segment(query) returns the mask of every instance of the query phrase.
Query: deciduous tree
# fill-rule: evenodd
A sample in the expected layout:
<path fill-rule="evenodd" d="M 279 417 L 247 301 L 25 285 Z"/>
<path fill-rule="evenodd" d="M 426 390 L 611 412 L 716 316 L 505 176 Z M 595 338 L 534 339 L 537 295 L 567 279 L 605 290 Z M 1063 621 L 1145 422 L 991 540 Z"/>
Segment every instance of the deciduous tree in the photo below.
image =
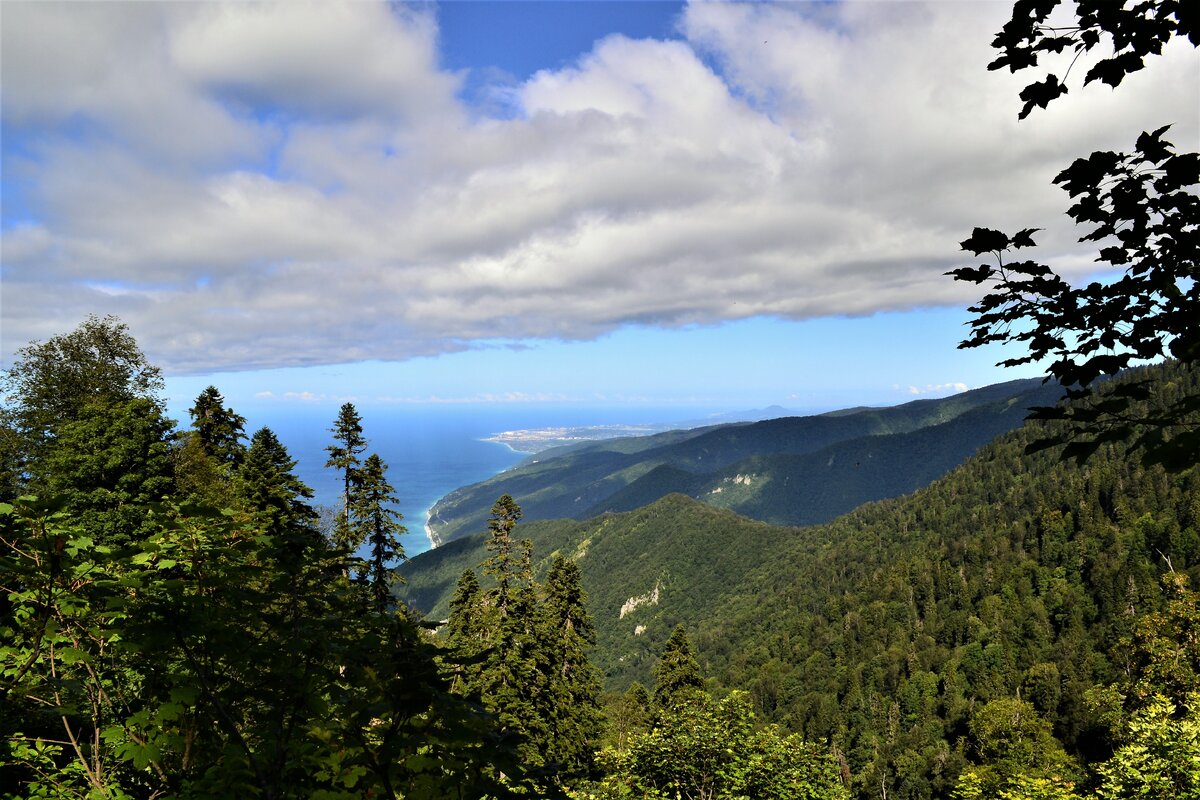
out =
<path fill-rule="evenodd" d="M 1200 395 L 1185 394 L 1147 414 L 1144 403 L 1159 387 L 1130 381 L 1103 395 L 1096 393 L 1097 382 L 1132 365 L 1170 356 L 1194 369 L 1200 353 L 1200 203 L 1193 187 L 1200 182 L 1200 154 L 1175 152 L 1162 127 L 1139 136 L 1133 153 L 1097 152 L 1077 160 L 1055 178 L 1075 202 L 1067 212 L 1077 224 L 1090 226 L 1079 241 L 1100 245 L 1097 261 L 1121 276 L 1075 288 L 1042 262 L 1007 258 L 1009 252 L 1034 246 L 1034 228 L 1011 235 L 980 227 L 961 246 L 977 255 L 992 254 L 992 262 L 953 270 L 954 279 L 991 286 L 989 293 L 973 308 L 972 335 L 959 346 L 974 347 L 993 342 L 1015 342 L 1027 348 L 1026 354 L 1000 362 L 1008 366 L 1050 360 L 1049 375 L 1062 383 L 1072 404 L 1035 410 L 1036 418 L 1066 420 L 1066 431 L 1037 445 L 1067 444 L 1067 454 L 1084 460 L 1103 443 L 1133 438 L 1145 459 L 1179 471 L 1200 460 Z M 1017 0 L 1012 17 L 992 42 L 1001 53 L 989 67 L 1015 72 L 1035 67 L 1048 55 L 1073 51 L 1072 65 L 1104 41 L 1112 46 L 1112 55 L 1094 62 L 1083 82 L 1101 81 L 1115 88 L 1175 37 L 1186 37 L 1193 46 L 1200 45 L 1200 29 L 1190 3 L 1168 0 L 1120 3 L 1109 0 L 1082 0 L 1074 6 L 1075 25 L 1052 26 L 1049 21 L 1060 0 Z M 1067 92 L 1067 86 L 1052 72 L 1043 81 L 1030 83 L 1022 92 L 1022 118 Z"/>

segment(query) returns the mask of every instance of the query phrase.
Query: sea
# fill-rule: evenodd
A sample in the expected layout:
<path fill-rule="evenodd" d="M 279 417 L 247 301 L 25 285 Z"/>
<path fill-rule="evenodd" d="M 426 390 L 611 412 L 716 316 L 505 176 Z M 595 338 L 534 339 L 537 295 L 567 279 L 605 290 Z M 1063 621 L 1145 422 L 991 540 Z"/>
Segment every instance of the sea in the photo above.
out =
<path fill-rule="evenodd" d="M 517 452 L 502 443 L 485 441 L 486 437 L 505 431 L 543 428 L 613 425 L 657 425 L 679 423 L 679 427 L 692 427 L 706 412 L 693 408 L 637 407 L 570 407 L 455 405 L 358 408 L 368 446 L 362 457 L 376 452 L 388 465 L 388 478 L 394 489 L 407 531 L 400 539 L 409 558 L 431 548 L 426 529 L 429 509 L 444 496 L 457 488 L 482 481 L 529 458 L 530 454 Z M 286 408 L 245 410 L 247 436 L 263 426 L 270 427 L 296 461 L 296 475 L 315 491 L 315 504 L 340 506 L 341 484 L 337 471 L 324 467 L 328 455 L 324 449 L 333 442 L 330 430 L 339 409 L 316 404 Z M 175 416 L 185 428 L 187 414 Z"/>

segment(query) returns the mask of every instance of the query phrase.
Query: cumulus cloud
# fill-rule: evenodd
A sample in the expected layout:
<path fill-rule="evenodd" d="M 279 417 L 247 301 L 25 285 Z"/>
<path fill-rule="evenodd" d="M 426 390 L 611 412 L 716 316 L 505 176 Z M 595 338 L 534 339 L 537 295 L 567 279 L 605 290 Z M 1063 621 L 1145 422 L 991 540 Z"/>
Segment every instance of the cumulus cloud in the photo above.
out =
<path fill-rule="evenodd" d="M 437 20 L 431 11 L 380 4 L 47 4 L 6 5 L 3 32 L 4 175 L 8 195 L 0 251 L 4 273 L 4 350 L 67 329 L 88 312 L 121 314 L 153 358 L 175 373 L 406 358 L 463 350 L 494 339 L 589 339 L 625 325 L 707 324 L 762 315 L 796 319 L 966 303 L 975 294 L 941 274 L 963 260 L 955 244 L 974 227 L 1044 227 L 1045 256 L 1077 276 L 1093 268 L 1062 217 L 1066 198 L 1049 180 L 1076 155 L 1097 148 L 1127 148 L 1141 129 L 1174 121 L 1176 142 L 1195 143 L 1200 128 L 1194 51 L 1175 46 L 1113 94 L 1092 86 L 1016 124 L 1022 78 L 987 72 L 988 44 L 1008 12 L 1002 3 L 695 4 L 687 7 L 675 42 L 608 36 L 569 66 L 538 73 L 510 90 L 515 115 L 491 119 L 456 98 L 463 79 L 439 67 Z"/>

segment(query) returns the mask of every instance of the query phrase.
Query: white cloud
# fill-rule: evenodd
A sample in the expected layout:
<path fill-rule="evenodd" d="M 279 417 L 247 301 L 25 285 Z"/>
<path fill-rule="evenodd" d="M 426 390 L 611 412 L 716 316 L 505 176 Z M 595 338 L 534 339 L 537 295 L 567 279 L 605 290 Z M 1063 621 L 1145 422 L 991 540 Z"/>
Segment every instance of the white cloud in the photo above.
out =
<path fill-rule="evenodd" d="M 486 339 L 590 338 L 631 323 L 670 326 L 768 315 L 801 318 L 967 303 L 975 293 L 941 274 L 964 259 L 955 245 L 974 227 L 1046 227 L 1044 256 L 1081 277 L 1091 265 L 1061 217 L 1067 197 L 1048 181 L 1077 154 L 1097 147 L 1128 148 L 1139 129 L 1174 120 L 1179 144 L 1198 140 L 1196 53 L 1176 46 L 1114 94 L 1091 86 L 1016 124 L 1017 93 L 1026 78 L 986 72 L 991 37 L 1008 6 L 970 3 L 695 4 L 682 17 L 683 42 L 605 38 L 571 67 L 538 73 L 511 92 L 516 119 L 484 119 L 454 100 L 460 77 L 438 69 L 436 20 L 428 13 L 379 4 L 38 4 L 5 5 L 2 43 L 5 174 L 20 176 L 29 219 L 6 221 L 3 238 L 5 349 L 67 329 L 88 312 L 120 314 L 151 355 L 174 372 L 411 358 L 461 350 Z"/>
<path fill-rule="evenodd" d="M 964 392 L 969 389 L 968 385 L 962 382 L 951 382 L 953 383 L 935 384 L 928 384 L 923 387 L 912 385 L 907 386 L 907 394 L 916 396 L 928 394 L 947 395 Z M 900 390 L 899 385 L 894 385 L 894 389 Z"/>

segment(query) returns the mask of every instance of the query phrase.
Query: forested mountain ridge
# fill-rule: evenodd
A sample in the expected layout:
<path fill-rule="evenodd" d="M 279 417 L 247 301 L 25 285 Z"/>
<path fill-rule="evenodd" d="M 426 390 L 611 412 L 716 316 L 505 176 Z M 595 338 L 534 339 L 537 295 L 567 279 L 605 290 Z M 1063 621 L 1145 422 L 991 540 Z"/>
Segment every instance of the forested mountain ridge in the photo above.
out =
<path fill-rule="evenodd" d="M 979 754 L 984 712 L 1020 698 L 1053 736 L 1047 743 L 1078 771 L 1110 753 L 1102 713 L 1089 706 L 1089 694 L 1138 674 L 1138 622 L 1165 607 L 1159 578 L 1168 573 L 1200 580 L 1200 477 L 1194 468 L 1174 476 L 1139 464 L 1118 445 L 1104 448 L 1083 467 L 1060 460 L 1055 450 L 1026 455 L 1025 446 L 1046 434 L 1046 423 L 1031 423 L 998 439 L 951 473 L 907 497 L 869 504 L 828 524 L 792 529 L 756 523 L 675 494 L 637 511 L 580 522 L 536 523 L 522 527 L 540 555 L 563 554 L 579 563 L 596 623 L 600 665 L 612 688 L 646 680 L 653 658 L 678 622 L 694 632 L 701 664 L 720 686 L 748 690 L 760 712 L 813 740 L 831 742 L 844 759 L 859 796 L 944 797 Z M 428 560 L 453 557 L 445 573 L 477 557 L 469 542 L 454 542 L 406 565 L 411 601 L 421 608 Z M 1196 371 L 1167 365 L 1149 370 L 1162 399 L 1197 390 Z"/>
<path fill-rule="evenodd" d="M 630 510 L 677 491 L 755 518 L 789 525 L 825 521 L 864 502 L 909 492 L 957 464 L 996 435 L 1020 425 L 1029 407 L 1054 403 L 1057 389 L 1033 378 L 980 388 L 942 399 L 916 401 L 895 407 L 858 409 L 806 417 L 790 417 L 570 446 L 546 451 L 491 479 L 459 489 L 440 500 L 431 511 L 430 527 L 439 544 L 482 530 L 492 501 L 503 493 L 515 497 L 530 520 L 560 518 L 584 519 L 606 511 Z M 806 495 L 796 496 L 790 489 L 798 484 L 806 487 Z M 903 436 L 928 429 L 926 436 Z"/>

